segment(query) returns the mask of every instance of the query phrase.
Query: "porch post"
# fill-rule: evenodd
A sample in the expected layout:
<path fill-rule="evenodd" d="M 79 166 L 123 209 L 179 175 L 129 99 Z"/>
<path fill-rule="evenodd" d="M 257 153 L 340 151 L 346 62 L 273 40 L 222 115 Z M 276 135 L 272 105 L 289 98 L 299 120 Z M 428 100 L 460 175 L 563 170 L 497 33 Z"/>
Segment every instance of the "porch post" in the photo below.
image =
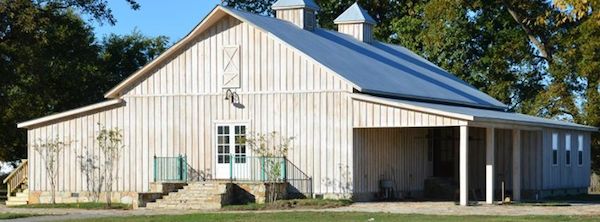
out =
<path fill-rule="evenodd" d="M 512 171 L 513 175 L 512 180 L 513 182 L 512 187 L 513 193 L 512 200 L 517 201 L 521 200 L 521 134 L 519 129 L 513 129 L 512 133 L 513 141 L 513 148 L 512 152 L 513 162 L 513 167 Z"/>
<path fill-rule="evenodd" d="M 494 177 L 495 145 L 495 132 L 494 134 L 495 129 L 492 127 L 487 127 L 486 130 L 486 204 L 493 204 L 494 190 L 494 183 L 495 179 Z"/>
<path fill-rule="evenodd" d="M 459 170 L 460 202 L 460 206 L 468 206 L 468 126 L 460 126 L 460 130 L 459 155 Z"/>

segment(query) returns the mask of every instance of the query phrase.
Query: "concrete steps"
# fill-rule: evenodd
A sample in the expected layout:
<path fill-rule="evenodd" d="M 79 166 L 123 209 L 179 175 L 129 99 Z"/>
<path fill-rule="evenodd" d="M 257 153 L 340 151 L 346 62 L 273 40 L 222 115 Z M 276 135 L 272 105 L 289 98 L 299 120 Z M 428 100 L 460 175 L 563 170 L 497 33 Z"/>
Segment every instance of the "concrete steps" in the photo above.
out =
<path fill-rule="evenodd" d="M 21 192 L 17 192 L 15 196 L 10 196 L 5 203 L 6 203 L 6 206 L 11 206 L 24 205 L 28 204 L 28 200 L 29 194 L 28 190 L 25 190 Z"/>
<path fill-rule="evenodd" d="M 156 200 L 156 202 L 146 203 L 146 209 L 183 209 L 206 210 L 214 210 L 222 208 L 223 197 L 227 192 L 227 183 L 219 182 L 192 182 L 175 192 L 172 192 L 160 199 Z"/>

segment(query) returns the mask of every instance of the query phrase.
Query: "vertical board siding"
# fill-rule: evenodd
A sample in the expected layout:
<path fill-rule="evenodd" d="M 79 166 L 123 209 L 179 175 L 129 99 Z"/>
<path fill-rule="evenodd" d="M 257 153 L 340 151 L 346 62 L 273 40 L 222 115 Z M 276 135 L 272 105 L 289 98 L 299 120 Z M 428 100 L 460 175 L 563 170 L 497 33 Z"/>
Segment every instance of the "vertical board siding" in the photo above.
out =
<path fill-rule="evenodd" d="M 374 193 L 379 191 L 379 180 L 383 179 L 395 181 L 395 191 L 399 192 L 418 191 L 422 191 L 425 179 L 430 176 L 427 161 L 427 128 L 412 129 L 406 128 L 370 128 L 368 129 L 355 129 L 353 135 L 354 149 L 353 163 L 354 161 L 354 183 L 353 185 L 355 193 Z"/>
<path fill-rule="evenodd" d="M 54 128 L 70 129 L 69 121 L 62 122 L 30 130 L 30 140 L 47 137 L 58 132 L 61 140 L 69 140 L 70 136 L 78 138 L 58 161 L 78 166 L 75 152 L 80 153 L 87 149 L 96 155 L 101 154 L 93 139 L 99 129 L 96 124 L 100 122 L 108 127 L 117 127 L 123 130 L 125 150 L 119 163 L 117 191 L 144 192 L 150 190 L 148 185 L 153 179 L 152 156 L 166 156 L 187 155 L 191 166 L 211 179 L 215 165 L 213 133 L 215 121 L 249 121 L 250 131 L 263 132 L 277 131 L 288 137 L 295 137 L 294 146 L 287 157 L 306 174 L 313 176 L 315 193 L 334 193 L 345 192 L 339 184 L 348 184 L 352 179 L 350 169 L 345 176 L 332 168 L 351 168 L 351 142 L 341 142 L 342 138 L 351 139 L 352 104 L 348 95 L 352 88 L 343 80 L 284 44 L 274 40 L 258 29 L 227 16 L 210 28 L 178 56 L 165 63 L 152 74 L 141 80 L 124 95 L 126 105 L 117 109 L 84 115 L 73 119 L 77 126 L 77 130 L 66 132 Z M 239 45 L 241 52 L 241 88 L 236 90 L 243 108 L 236 108 L 223 99 L 224 95 L 220 85 L 222 70 L 222 45 Z M 62 189 L 75 192 L 87 190 L 85 178 L 78 167 L 64 167 L 65 172 L 59 175 Z M 31 189 L 41 191 L 49 189 L 43 169 L 32 167 Z M 39 158 L 34 152 L 30 152 L 31 164 L 41 166 Z M 305 121 L 306 116 L 312 117 L 315 121 Z M 65 175 L 78 175 L 68 179 Z"/>
<path fill-rule="evenodd" d="M 590 182 L 591 168 L 590 133 L 573 130 L 549 129 L 545 129 L 543 132 L 543 159 L 543 189 L 579 188 L 585 188 L 589 186 Z M 552 133 L 558 133 L 558 165 L 553 165 L 552 160 Z M 565 163 L 565 134 L 571 134 L 571 165 L 567 166 Z M 580 135 L 584 136 L 583 159 L 583 165 L 578 165 L 577 158 L 578 139 L 576 138 Z"/>
<path fill-rule="evenodd" d="M 466 122 L 462 120 L 434 114 L 405 109 L 361 100 L 353 100 L 352 105 L 357 112 L 354 112 L 353 121 L 353 126 L 357 128 L 384 127 L 423 127 L 446 126 L 456 126 L 466 124 Z"/>

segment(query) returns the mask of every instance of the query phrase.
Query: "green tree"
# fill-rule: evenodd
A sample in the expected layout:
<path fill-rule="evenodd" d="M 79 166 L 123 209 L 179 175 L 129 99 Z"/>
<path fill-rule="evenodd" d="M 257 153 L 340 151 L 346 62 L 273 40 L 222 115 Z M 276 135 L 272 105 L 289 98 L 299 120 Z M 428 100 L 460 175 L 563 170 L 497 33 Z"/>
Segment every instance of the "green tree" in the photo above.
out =
<path fill-rule="evenodd" d="M 26 130 L 16 129 L 16 123 L 94 103 L 103 99 L 103 95 L 107 90 L 165 50 L 167 42 L 165 37 L 150 38 L 137 33 L 124 36 L 110 35 L 99 43 L 91 28 L 75 11 L 89 15 L 97 21 L 112 24 L 116 22 L 104 0 L 90 0 L 86 1 L 72 0 L 55 1 L 51 0 L 34 1 L 30 0 L 0 0 L 0 132 L 0 161 L 13 161 L 26 157 Z M 127 0 L 134 10 L 140 7 L 135 1 Z"/>

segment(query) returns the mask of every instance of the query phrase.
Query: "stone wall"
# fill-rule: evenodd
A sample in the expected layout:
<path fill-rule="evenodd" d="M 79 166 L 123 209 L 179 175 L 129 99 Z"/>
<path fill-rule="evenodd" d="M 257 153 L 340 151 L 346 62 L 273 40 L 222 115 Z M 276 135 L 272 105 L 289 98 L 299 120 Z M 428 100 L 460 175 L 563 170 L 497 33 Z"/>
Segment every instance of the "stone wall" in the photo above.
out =
<path fill-rule="evenodd" d="M 233 204 L 259 203 L 265 203 L 271 189 L 268 188 L 273 184 L 268 183 L 244 182 L 236 182 L 232 188 L 230 194 L 223 198 L 231 198 L 233 199 L 226 201 Z M 275 191 L 277 194 L 277 199 L 287 199 L 287 183 L 276 183 Z"/>
<path fill-rule="evenodd" d="M 56 192 L 56 203 L 69 203 L 90 202 L 93 200 L 91 192 Z M 131 204 L 135 208 L 138 204 L 138 192 L 112 192 L 111 197 L 111 202 L 116 203 Z M 51 203 L 51 192 L 47 191 L 30 191 L 28 200 L 29 204 Z M 105 202 L 106 198 L 106 193 L 102 192 L 97 200 L 100 202 Z"/>

